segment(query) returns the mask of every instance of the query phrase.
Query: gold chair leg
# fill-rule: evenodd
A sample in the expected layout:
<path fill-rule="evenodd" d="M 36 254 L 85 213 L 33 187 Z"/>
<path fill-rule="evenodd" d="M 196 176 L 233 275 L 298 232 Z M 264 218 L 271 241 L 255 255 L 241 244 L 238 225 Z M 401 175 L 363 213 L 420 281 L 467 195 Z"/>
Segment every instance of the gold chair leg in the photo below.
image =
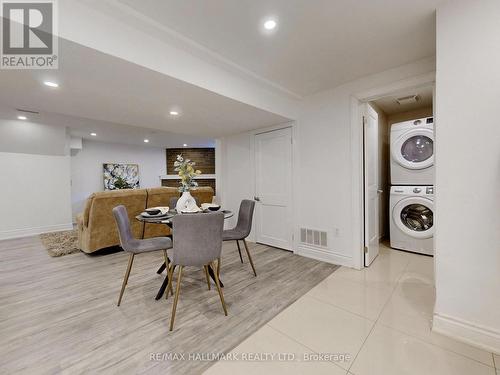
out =
<path fill-rule="evenodd" d="M 243 239 L 243 241 L 247 255 L 249 259 L 249 261 L 253 270 L 254 275 L 257 276 L 257 275 L 252 258 L 249 251 L 247 244 L 245 239 Z"/>
<path fill-rule="evenodd" d="M 218 259 L 217 266 L 217 278 L 221 277 L 220 276 L 221 260 L 220 256 Z"/>
<path fill-rule="evenodd" d="M 182 275 L 183 267 L 185 266 L 181 266 L 179 267 L 177 283 L 176 287 L 176 291 L 172 308 L 172 311 L 170 325 L 170 332 L 171 330 L 172 332 L 174 323 L 177 305 L 180 292 L 181 279 Z"/>
<path fill-rule="evenodd" d="M 169 264 L 169 266 L 167 269 L 167 273 L 168 281 L 165 295 L 166 295 L 165 299 L 168 299 L 168 292 L 169 290 L 173 290 L 173 276 L 174 266 L 171 264 Z M 172 294 L 173 296 L 173 293 Z"/>
<path fill-rule="evenodd" d="M 245 263 L 243 261 L 241 250 L 240 245 L 238 240 L 236 240 L 238 250 L 241 263 Z"/>
<path fill-rule="evenodd" d="M 125 288 L 128 282 L 128 280 L 132 266 L 134 258 L 135 253 L 131 253 L 129 257 L 128 265 L 127 268 L 122 285 L 117 306 L 121 306 L 120 305 Z"/>
<path fill-rule="evenodd" d="M 168 250 L 164 250 L 164 259 L 166 266 L 167 271 L 167 275 L 168 277 L 169 265 L 170 263 L 168 258 L 167 251 Z M 167 286 L 166 293 L 168 299 L 168 293 L 170 290 L 171 295 L 173 295 L 173 288 L 171 284 L 169 289 Z"/>
<path fill-rule="evenodd" d="M 208 266 L 206 265 L 205 264 L 204 269 L 205 275 L 208 288 L 208 290 L 211 290 L 209 275 L 208 270 Z"/>
<path fill-rule="evenodd" d="M 218 274 L 220 263 L 220 257 L 218 260 L 218 265 L 217 270 L 218 271 L 214 272 L 217 290 L 221 301 L 225 316 L 227 316 L 228 315 L 226 306 L 222 290 L 221 291 L 220 283 L 219 279 Z M 214 262 L 212 266 L 213 268 L 215 262 Z"/>

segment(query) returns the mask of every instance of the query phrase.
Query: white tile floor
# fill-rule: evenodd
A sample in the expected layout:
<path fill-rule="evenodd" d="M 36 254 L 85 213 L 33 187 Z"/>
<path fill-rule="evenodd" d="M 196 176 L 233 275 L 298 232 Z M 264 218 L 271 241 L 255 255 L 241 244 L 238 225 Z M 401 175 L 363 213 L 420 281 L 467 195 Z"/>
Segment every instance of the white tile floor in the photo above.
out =
<path fill-rule="evenodd" d="M 434 299 L 433 258 L 397 251 L 381 246 L 381 253 L 370 267 L 361 271 L 341 268 L 247 339 L 232 351 L 233 360 L 219 361 L 205 373 L 210 374 L 341 374 L 368 375 L 414 374 L 493 375 L 500 375 L 494 364 L 500 369 L 500 357 L 430 331 Z M 290 352 L 289 360 L 277 357 L 263 361 L 262 355 L 273 355 Z M 321 360 L 306 360 L 314 353 L 332 355 Z M 261 356 L 248 361 L 248 356 L 255 353 Z"/>

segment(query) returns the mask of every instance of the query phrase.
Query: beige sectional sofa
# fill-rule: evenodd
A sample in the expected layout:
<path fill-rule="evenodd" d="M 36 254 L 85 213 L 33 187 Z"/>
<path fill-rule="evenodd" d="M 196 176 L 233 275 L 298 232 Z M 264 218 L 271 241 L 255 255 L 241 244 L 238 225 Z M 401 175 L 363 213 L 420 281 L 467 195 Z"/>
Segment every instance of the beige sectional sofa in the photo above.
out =
<path fill-rule="evenodd" d="M 179 196 L 178 189 L 170 187 L 146 189 L 130 189 L 109 191 L 93 193 L 87 200 L 84 211 L 77 216 L 78 240 L 79 248 L 88 254 L 104 248 L 119 245 L 119 238 L 115 222 L 111 210 L 118 205 L 124 205 L 127 209 L 133 235 L 137 238 L 147 238 L 165 236 L 171 233 L 166 225 L 148 223 L 147 225 L 135 219 L 146 208 L 158 206 L 168 206 L 171 198 Z M 211 202 L 214 194 L 213 189 L 209 187 L 200 187 L 191 192 L 193 196 L 197 197 L 200 203 Z"/>

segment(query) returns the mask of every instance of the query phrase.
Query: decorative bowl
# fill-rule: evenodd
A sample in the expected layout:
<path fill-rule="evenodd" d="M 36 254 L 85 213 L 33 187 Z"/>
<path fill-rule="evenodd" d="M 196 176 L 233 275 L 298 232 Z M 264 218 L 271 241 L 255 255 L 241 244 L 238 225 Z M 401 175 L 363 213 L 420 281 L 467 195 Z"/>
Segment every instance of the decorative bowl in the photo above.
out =
<path fill-rule="evenodd" d="M 206 211 L 207 210 L 214 211 L 218 211 L 219 210 L 221 206 L 216 204 L 210 203 L 203 203 L 201 206 L 202 210 Z"/>

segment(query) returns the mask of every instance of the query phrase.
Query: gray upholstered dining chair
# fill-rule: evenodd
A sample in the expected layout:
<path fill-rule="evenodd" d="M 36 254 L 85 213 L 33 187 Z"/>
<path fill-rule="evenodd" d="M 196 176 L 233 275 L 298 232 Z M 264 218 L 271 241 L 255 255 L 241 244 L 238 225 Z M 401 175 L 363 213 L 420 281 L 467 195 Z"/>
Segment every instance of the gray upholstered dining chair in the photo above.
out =
<path fill-rule="evenodd" d="M 255 205 L 255 201 L 251 200 L 242 200 L 240 205 L 238 217 L 237 224 L 233 229 L 225 230 L 223 232 L 223 241 L 231 241 L 235 240 L 237 244 L 238 249 L 241 262 L 243 262 L 239 241 L 243 242 L 249 261 L 253 271 L 254 275 L 257 276 L 254 264 L 245 239 L 250 233 L 252 225 L 253 214 Z"/>
<path fill-rule="evenodd" d="M 169 209 L 171 210 L 175 209 L 175 208 L 177 204 L 177 200 L 178 202 L 179 197 L 172 197 L 171 199 L 170 197 L 169 205 Z"/>
<path fill-rule="evenodd" d="M 132 234 L 128 214 L 126 208 L 122 205 L 114 207 L 112 211 L 118 228 L 120 243 L 124 251 L 130 254 L 127 268 L 122 285 L 117 305 L 120 306 L 123 294 L 128 281 L 134 258 L 135 255 L 148 252 L 157 251 L 163 251 L 165 261 L 168 267 L 169 261 L 167 255 L 167 249 L 172 248 L 172 240 L 167 237 L 160 237 L 145 239 L 135 239 Z M 173 293 L 172 287 L 168 290 Z"/>
<path fill-rule="evenodd" d="M 185 266 L 189 266 L 204 267 L 206 276 L 208 273 L 208 265 L 218 270 L 222 244 L 222 237 L 224 218 L 224 214 L 220 212 L 214 213 L 184 214 L 177 215 L 172 219 L 173 233 L 173 254 L 169 269 L 168 280 L 168 289 L 172 286 L 174 267 L 179 266 L 175 295 L 172 308 L 172 313 L 170 323 L 170 331 L 172 331 L 174 323 L 177 305 L 180 292 L 182 273 Z M 227 316 L 227 310 L 220 284 L 217 271 L 213 271 L 217 289 L 225 315 Z M 217 268 L 213 267 L 217 259 Z"/>

